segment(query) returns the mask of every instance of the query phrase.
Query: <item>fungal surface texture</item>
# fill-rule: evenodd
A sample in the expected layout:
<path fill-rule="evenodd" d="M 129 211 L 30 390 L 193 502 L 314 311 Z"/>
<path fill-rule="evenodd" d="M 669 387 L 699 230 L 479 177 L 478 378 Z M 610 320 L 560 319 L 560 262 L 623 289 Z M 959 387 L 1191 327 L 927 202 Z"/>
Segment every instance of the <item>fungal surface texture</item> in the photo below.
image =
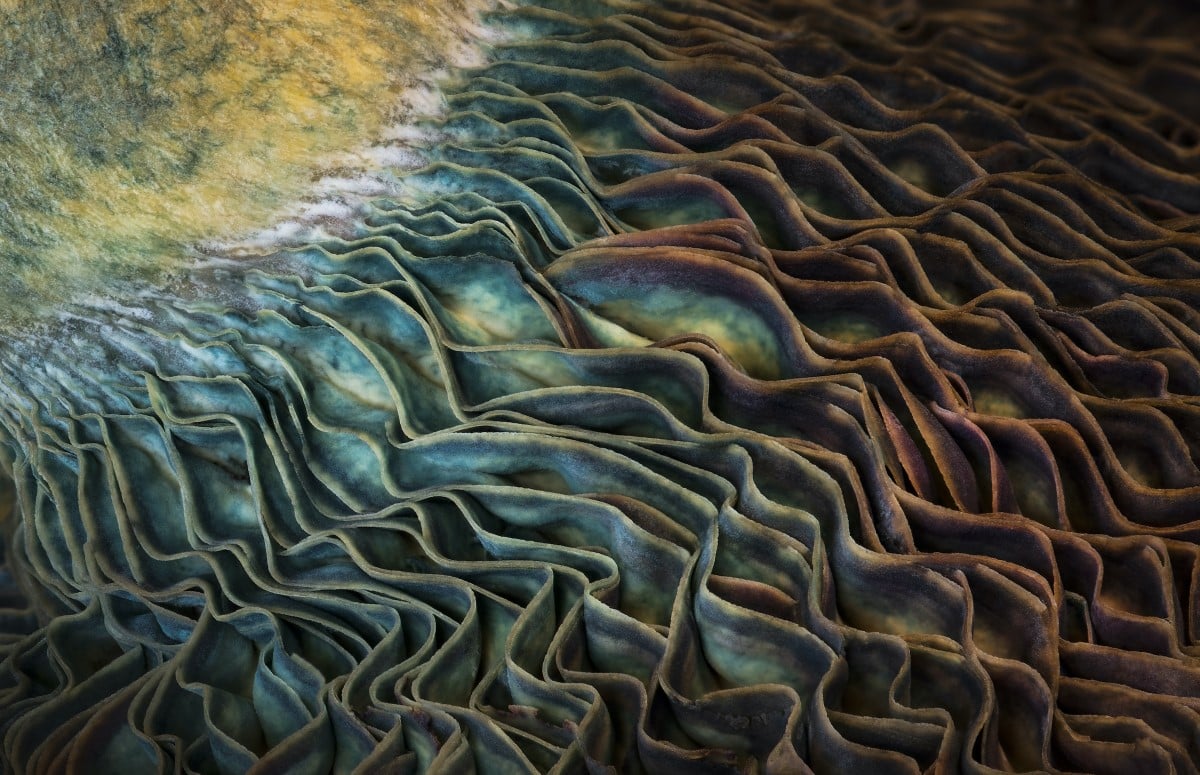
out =
<path fill-rule="evenodd" d="M 998 772 L 1195 773 L 1200 765 L 1200 49 L 1200 16 L 1185 3 L 891 2 L 540 0 L 487 13 L 486 63 L 444 74 L 441 111 L 417 122 L 419 165 L 378 172 L 379 193 L 356 197 L 306 240 L 177 261 L 173 273 L 72 299 L 0 339 L 0 760 L 12 773 L 989 773 Z"/>

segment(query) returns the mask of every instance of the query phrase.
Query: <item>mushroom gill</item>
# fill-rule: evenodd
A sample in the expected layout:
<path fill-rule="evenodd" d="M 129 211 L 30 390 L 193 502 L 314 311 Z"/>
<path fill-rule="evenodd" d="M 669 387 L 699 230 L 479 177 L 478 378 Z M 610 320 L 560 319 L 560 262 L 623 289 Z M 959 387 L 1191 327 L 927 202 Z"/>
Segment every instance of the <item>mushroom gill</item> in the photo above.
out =
<path fill-rule="evenodd" d="M 201 262 L 102 302 L 82 297 L 0 343 L 0 505 L 6 564 L 0 577 L 0 757 L 14 773 L 641 773 L 1197 772 L 1200 761 L 1200 119 L 1200 18 L 1183 4 L 870 2 L 543 0 L 491 12 L 487 63 L 454 71 L 443 84 L 444 111 L 421 122 L 421 159 L 319 240 Z"/>

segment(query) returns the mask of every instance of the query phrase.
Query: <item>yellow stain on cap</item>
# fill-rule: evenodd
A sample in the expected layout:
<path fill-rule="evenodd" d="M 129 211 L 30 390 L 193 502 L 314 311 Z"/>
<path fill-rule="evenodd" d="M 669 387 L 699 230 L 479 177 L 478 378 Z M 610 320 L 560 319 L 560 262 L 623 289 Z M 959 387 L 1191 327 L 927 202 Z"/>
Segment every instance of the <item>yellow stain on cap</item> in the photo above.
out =
<path fill-rule="evenodd" d="M 379 0 L 0 0 L 0 70 L 6 77 L 0 96 L 0 310 L 0 319 L 12 320 L 109 276 L 146 276 L 180 261 L 184 244 L 240 234 L 267 224 L 273 214 L 305 192 L 334 153 L 369 143 L 394 116 L 398 98 L 416 71 L 434 68 L 459 36 L 467 0 L 434 3 Z"/>

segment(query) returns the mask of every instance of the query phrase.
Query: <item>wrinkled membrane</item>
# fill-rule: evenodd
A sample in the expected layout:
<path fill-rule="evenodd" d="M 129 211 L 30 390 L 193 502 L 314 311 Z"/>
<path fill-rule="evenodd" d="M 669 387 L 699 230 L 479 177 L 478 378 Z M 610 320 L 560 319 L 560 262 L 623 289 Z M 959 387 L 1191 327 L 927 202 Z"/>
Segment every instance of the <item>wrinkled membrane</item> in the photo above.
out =
<path fill-rule="evenodd" d="M 0 755 L 13 772 L 377 773 L 640 772 L 656 773 L 1196 772 L 1200 762 L 1200 107 L 1196 20 L 1159 7 L 995 3 L 962 10 L 906 3 L 546 2 L 494 13 L 487 22 L 510 33 L 482 66 L 457 72 L 419 170 L 399 173 L 393 193 L 369 200 L 338 237 L 195 270 L 163 299 L 74 311 L 43 337 L 14 338 L 0 349 L 0 501 L 7 563 L 0 578 Z"/>

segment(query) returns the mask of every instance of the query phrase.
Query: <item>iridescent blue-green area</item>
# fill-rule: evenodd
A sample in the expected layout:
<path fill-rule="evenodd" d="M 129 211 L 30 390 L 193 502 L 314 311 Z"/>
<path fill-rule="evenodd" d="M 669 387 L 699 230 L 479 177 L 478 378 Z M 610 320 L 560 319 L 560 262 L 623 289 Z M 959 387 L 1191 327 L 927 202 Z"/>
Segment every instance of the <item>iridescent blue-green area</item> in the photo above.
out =
<path fill-rule="evenodd" d="M 1200 765 L 1200 90 L 1200 20 L 1183 5 L 1028 2 L 757 2 L 549 0 L 493 13 L 486 24 L 507 34 L 482 67 L 453 74 L 420 169 L 405 173 L 395 195 L 369 201 L 341 239 L 197 266 L 161 289 L 102 304 L 80 303 L 0 345 L 0 499 L 6 564 L 0 582 L 0 758 L 13 773 L 988 773 L 1000 771 L 1195 773 Z"/>

